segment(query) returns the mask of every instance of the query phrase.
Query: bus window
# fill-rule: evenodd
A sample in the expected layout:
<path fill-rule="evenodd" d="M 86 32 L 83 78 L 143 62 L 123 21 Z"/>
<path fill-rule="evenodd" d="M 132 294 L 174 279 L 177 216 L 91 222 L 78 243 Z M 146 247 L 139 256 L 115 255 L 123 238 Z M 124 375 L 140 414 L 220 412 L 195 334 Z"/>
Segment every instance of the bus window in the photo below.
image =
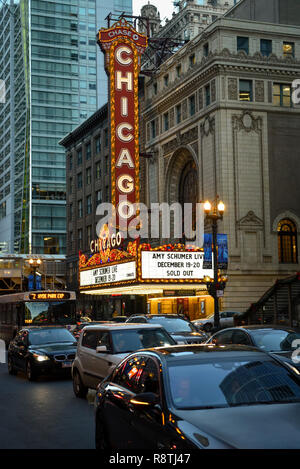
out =
<path fill-rule="evenodd" d="M 75 317 L 75 308 L 72 302 L 63 302 L 25 302 L 25 324 L 31 324 L 35 325 L 40 324 L 58 324 L 62 325 L 73 324 Z"/>

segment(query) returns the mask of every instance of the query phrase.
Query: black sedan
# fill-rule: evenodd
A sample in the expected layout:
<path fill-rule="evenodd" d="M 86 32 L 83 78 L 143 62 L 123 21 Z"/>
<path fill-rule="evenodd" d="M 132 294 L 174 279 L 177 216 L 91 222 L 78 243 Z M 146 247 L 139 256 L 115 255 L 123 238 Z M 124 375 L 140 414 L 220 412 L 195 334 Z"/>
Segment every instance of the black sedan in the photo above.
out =
<path fill-rule="evenodd" d="M 156 315 L 148 314 L 143 315 L 132 315 L 125 323 L 143 323 L 158 324 L 162 325 L 178 344 L 199 344 L 207 341 L 208 336 L 205 332 L 201 331 L 190 321 L 183 318 L 178 315 L 170 314 L 160 314 Z"/>
<path fill-rule="evenodd" d="M 260 348 L 261 350 L 275 354 L 286 362 L 292 365 L 300 370 L 300 332 L 292 328 L 281 326 L 276 326 L 250 325 L 248 326 L 232 328 L 220 331 L 211 336 L 207 343 L 211 343 L 217 345 L 222 345 L 235 344 L 252 346 Z"/>
<path fill-rule="evenodd" d="M 71 367 L 76 354 L 77 342 L 73 335 L 64 327 L 31 327 L 23 328 L 9 344 L 8 353 L 8 370 L 9 374 L 13 375 L 20 371 L 25 372 L 28 380 L 32 381 L 36 379 L 39 375 L 53 373 L 70 373 Z"/>
<path fill-rule="evenodd" d="M 253 347 L 238 346 L 191 345 L 177 346 L 159 348 L 136 352 L 125 358 L 106 379 L 99 384 L 96 395 L 95 407 L 96 429 L 96 448 L 109 450 L 124 449 L 179 450 L 206 449 L 243 449 L 300 448 L 300 376 L 279 360 Z"/>

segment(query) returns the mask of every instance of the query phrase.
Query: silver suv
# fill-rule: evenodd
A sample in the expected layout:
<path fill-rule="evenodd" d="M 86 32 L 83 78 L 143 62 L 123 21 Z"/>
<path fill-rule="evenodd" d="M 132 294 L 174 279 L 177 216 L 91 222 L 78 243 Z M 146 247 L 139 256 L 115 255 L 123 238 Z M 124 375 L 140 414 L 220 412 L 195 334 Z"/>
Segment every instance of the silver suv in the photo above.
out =
<path fill-rule="evenodd" d="M 78 342 L 76 356 L 72 366 L 73 389 L 76 397 L 85 397 L 89 388 L 95 389 L 101 380 L 105 378 L 113 369 L 124 358 L 130 353 L 140 349 L 176 345 L 175 341 L 162 326 L 149 324 L 128 324 L 120 323 L 118 324 L 94 325 L 89 325 L 84 328 Z"/>

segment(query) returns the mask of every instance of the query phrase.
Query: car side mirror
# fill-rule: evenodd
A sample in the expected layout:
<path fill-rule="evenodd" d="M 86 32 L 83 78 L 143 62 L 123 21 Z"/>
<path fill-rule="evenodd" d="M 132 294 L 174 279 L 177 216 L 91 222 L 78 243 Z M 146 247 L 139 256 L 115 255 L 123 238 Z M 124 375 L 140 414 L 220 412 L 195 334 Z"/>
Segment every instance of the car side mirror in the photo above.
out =
<path fill-rule="evenodd" d="M 150 392 L 146 392 L 135 395 L 135 397 L 130 399 L 130 403 L 134 405 L 136 407 L 140 409 L 148 407 L 153 407 L 159 403 L 159 398 L 157 394 Z"/>
<path fill-rule="evenodd" d="M 107 346 L 98 346 L 96 349 L 96 353 L 109 353 L 109 349 L 108 351 Z"/>

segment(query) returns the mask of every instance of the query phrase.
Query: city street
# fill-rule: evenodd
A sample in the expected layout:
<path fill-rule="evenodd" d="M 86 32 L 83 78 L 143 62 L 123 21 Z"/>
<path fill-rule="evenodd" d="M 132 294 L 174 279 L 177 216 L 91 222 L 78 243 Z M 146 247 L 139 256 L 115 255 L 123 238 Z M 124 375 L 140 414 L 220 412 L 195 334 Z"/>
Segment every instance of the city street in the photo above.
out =
<path fill-rule="evenodd" d="M 94 428 L 93 407 L 94 393 L 90 391 L 87 400 L 78 399 L 73 395 L 72 380 L 58 377 L 42 377 L 36 382 L 28 382 L 22 372 L 15 376 L 8 375 L 6 364 L 0 364 L 0 413 L 1 417 L 0 432 L 0 449 L 94 449 Z"/>

